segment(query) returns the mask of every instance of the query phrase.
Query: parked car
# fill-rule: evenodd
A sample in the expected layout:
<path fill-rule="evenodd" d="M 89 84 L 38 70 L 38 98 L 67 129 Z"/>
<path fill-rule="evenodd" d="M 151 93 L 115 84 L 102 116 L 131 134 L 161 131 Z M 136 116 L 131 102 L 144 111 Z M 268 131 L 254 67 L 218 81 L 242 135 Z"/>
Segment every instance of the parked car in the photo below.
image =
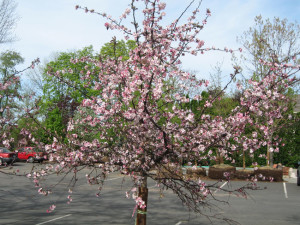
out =
<path fill-rule="evenodd" d="M 300 162 L 298 162 L 297 176 L 297 185 L 300 186 Z"/>
<path fill-rule="evenodd" d="M 12 164 L 16 161 L 17 157 L 16 153 L 12 152 L 6 148 L 2 147 L 0 147 L 0 165 L 11 164 Z"/>
<path fill-rule="evenodd" d="M 30 163 L 32 163 L 36 161 L 39 162 L 43 162 L 47 157 L 46 153 L 43 151 L 37 148 L 33 147 L 24 147 L 16 150 L 18 159 L 20 161 L 26 161 Z"/>

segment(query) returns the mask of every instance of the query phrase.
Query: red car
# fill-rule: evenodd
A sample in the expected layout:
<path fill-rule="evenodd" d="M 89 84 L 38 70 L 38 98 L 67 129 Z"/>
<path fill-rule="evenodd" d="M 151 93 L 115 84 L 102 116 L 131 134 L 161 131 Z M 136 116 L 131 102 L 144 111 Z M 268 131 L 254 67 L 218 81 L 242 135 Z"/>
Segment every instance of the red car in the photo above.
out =
<path fill-rule="evenodd" d="M 6 148 L 2 147 L 0 147 L 0 165 L 3 165 L 12 164 L 16 161 L 17 157 L 16 153 L 10 151 Z"/>
<path fill-rule="evenodd" d="M 46 158 L 46 153 L 39 149 L 34 147 L 24 147 L 16 150 L 18 159 L 20 161 L 26 161 L 30 163 L 32 163 L 35 161 L 39 162 L 43 162 Z"/>

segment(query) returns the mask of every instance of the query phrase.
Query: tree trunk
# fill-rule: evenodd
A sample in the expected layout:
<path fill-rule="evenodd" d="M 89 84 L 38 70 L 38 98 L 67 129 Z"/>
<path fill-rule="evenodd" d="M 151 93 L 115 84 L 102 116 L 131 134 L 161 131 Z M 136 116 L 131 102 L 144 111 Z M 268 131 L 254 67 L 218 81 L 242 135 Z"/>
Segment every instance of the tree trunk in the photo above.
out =
<path fill-rule="evenodd" d="M 244 171 L 246 167 L 245 164 L 245 159 L 246 161 L 245 156 L 245 151 L 243 149 L 243 167 Z"/>
<path fill-rule="evenodd" d="M 216 163 L 219 164 L 224 164 L 224 160 L 223 157 L 220 152 L 217 151 L 217 159 Z"/>
<path fill-rule="evenodd" d="M 271 145 L 267 144 L 267 166 L 270 166 L 270 156 L 271 158 L 270 146 Z"/>
<path fill-rule="evenodd" d="M 267 166 L 270 166 L 270 159 L 269 161 L 270 158 L 269 145 L 267 147 L 267 155 L 266 162 Z"/>
<path fill-rule="evenodd" d="M 270 152 L 269 156 L 270 158 L 270 163 L 269 163 L 271 168 L 272 166 L 273 168 L 273 152 Z"/>
<path fill-rule="evenodd" d="M 220 164 L 224 164 L 224 159 L 222 155 L 220 155 Z"/>
<path fill-rule="evenodd" d="M 145 203 L 146 204 L 146 208 L 142 209 L 143 208 L 138 207 L 136 221 L 136 225 L 146 225 L 146 221 L 147 207 L 148 191 L 147 184 L 147 177 L 144 177 L 144 181 L 142 183 L 140 188 L 139 186 L 139 195 Z"/>
<path fill-rule="evenodd" d="M 269 143 L 267 146 L 267 166 L 273 167 L 273 152 L 270 152 L 270 147 L 271 147 Z"/>
<path fill-rule="evenodd" d="M 273 151 L 269 153 L 269 160 L 270 162 L 269 163 L 272 168 L 273 166 Z M 273 137 L 273 134 L 271 134 L 271 141 Z M 268 145 L 269 150 L 270 148 L 270 146 Z"/>

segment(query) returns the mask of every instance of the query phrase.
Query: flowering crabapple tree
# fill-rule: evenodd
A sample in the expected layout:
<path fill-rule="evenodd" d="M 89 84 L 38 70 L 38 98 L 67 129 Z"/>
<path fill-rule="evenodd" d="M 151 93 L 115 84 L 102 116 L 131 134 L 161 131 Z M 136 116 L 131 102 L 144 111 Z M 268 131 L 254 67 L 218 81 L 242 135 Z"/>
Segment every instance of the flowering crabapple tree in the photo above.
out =
<path fill-rule="evenodd" d="M 234 142 L 247 148 L 250 144 L 250 138 L 246 139 L 241 138 L 247 124 L 253 122 L 250 117 L 249 105 L 273 98 L 264 92 L 255 99 L 248 96 L 244 97 L 243 104 L 237 108 L 227 117 L 217 116 L 213 118 L 206 112 L 218 98 L 209 98 L 202 107 L 198 109 L 200 113 L 196 118 L 192 111 L 182 106 L 193 100 L 201 101 L 201 95 L 188 96 L 174 91 L 174 87 L 166 80 L 175 77 L 183 81 L 192 80 L 195 89 L 209 84 L 204 80 L 196 80 L 195 76 L 180 69 L 182 55 L 188 54 L 203 54 L 207 51 L 220 49 L 204 47 L 205 42 L 197 37 L 211 14 L 210 10 L 206 10 L 205 18 L 199 23 L 200 2 L 185 23 L 181 21 L 193 5 L 193 0 L 179 17 L 168 25 L 163 25 L 166 14 L 165 10 L 166 4 L 157 0 L 148 0 L 140 1 L 132 0 L 129 8 L 122 15 L 119 21 L 106 14 L 78 6 L 75 8 L 100 15 L 108 21 L 103 25 L 109 30 L 119 30 L 123 33 L 126 40 L 133 39 L 136 43 L 136 47 L 130 51 L 128 59 L 124 60 L 120 57 L 94 59 L 86 57 L 71 60 L 72 63 L 88 62 L 99 69 L 93 70 L 87 66 L 81 74 L 81 79 L 89 81 L 95 90 L 99 90 L 100 94 L 84 99 L 78 109 L 78 115 L 71 119 L 68 125 L 68 142 L 64 143 L 55 138 L 52 144 L 44 147 L 50 152 L 50 160 L 58 163 L 53 166 L 48 166 L 41 171 L 35 171 L 27 175 L 33 179 L 41 194 L 47 195 L 52 192 L 49 188 L 42 186 L 39 180 L 52 173 L 63 173 L 73 172 L 77 182 L 79 168 L 94 167 L 96 174 L 86 174 L 87 183 L 98 185 L 100 191 L 104 181 L 108 174 L 117 170 L 123 174 L 132 178 L 133 188 L 127 191 L 127 195 L 132 196 L 136 204 L 134 210 L 137 214 L 137 224 L 146 224 L 146 216 L 148 191 L 147 184 L 148 180 L 154 180 L 162 191 L 166 189 L 171 189 L 183 203 L 191 210 L 204 215 L 203 207 L 212 207 L 212 201 L 219 201 L 214 194 L 214 190 L 219 188 L 218 183 L 212 184 L 207 184 L 200 179 L 196 180 L 187 179 L 180 172 L 182 160 L 191 164 L 201 157 L 212 158 L 212 149 L 216 148 L 225 157 L 230 158 L 230 154 L 235 148 Z M 247 185 L 234 190 L 223 188 L 231 194 L 246 196 L 246 189 L 254 189 L 256 185 Z M 123 25 L 123 20 L 132 17 L 132 29 Z M 235 68 L 234 72 L 231 76 L 232 81 L 239 72 L 239 68 Z M 266 80 L 265 88 L 276 88 L 269 84 L 270 80 Z M 278 69 L 277 76 L 285 80 L 283 74 Z M 49 76 L 57 76 L 57 72 L 49 72 Z M 90 80 L 94 75 L 98 78 L 97 82 Z M 105 158 L 105 163 L 97 163 Z M 54 210 L 55 206 L 51 206 L 49 211 Z M 226 48 L 222 51 L 233 52 Z M 143 8 L 140 12 L 137 8 Z M 142 22 L 138 20 L 143 17 Z"/>
<path fill-rule="evenodd" d="M 297 55 L 299 55 L 299 32 L 300 26 L 296 23 L 291 23 L 286 19 L 281 19 L 274 16 L 273 20 L 267 19 L 263 19 L 261 15 L 254 17 L 255 25 L 251 27 L 240 36 L 238 40 L 243 46 L 245 50 L 240 58 L 241 60 L 238 64 L 245 68 L 244 71 L 246 72 L 245 76 L 250 75 L 252 80 L 259 82 L 270 72 L 270 66 L 267 66 L 263 63 L 259 62 L 260 60 L 272 62 L 278 65 L 285 65 L 289 64 L 291 65 L 297 63 Z M 269 127 L 273 130 L 272 135 L 276 138 L 275 130 L 278 132 L 284 124 L 287 128 L 291 121 L 287 119 L 288 115 L 287 111 L 284 116 L 275 120 L 270 120 Z M 278 151 L 278 148 L 273 148 L 269 142 L 263 149 L 267 149 L 267 165 L 273 166 L 273 152 Z M 287 97 L 285 97 L 282 102 L 279 98 L 275 104 L 285 108 L 283 105 L 287 106 L 290 101 L 286 101 Z M 285 90 L 285 95 L 291 97 L 292 93 L 297 89 L 297 86 L 293 86 L 293 91 L 289 90 Z M 292 75 L 295 71 L 290 69 L 289 67 L 285 67 L 285 74 Z M 272 107 L 264 107 L 263 111 L 272 111 Z M 268 119 L 264 120 L 268 122 Z"/>
<path fill-rule="evenodd" d="M 243 166 L 245 169 L 245 152 L 248 152 L 253 157 L 254 152 L 263 146 L 267 146 L 267 154 L 259 156 L 267 158 L 267 166 L 270 166 L 270 153 L 279 151 L 280 144 L 283 145 L 282 141 L 276 134 L 281 128 L 290 124 L 291 116 L 288 112 L 288 108 L 292 100 L 287 94 L 289 88 L 295 85 L 295 83 L 299 82 L 299 77 L 296 76 L 299 71 L 299 65 L 283 63 L 278 64 L 276 60 L 276 56 L 269 61 L 258 60 L 265 68 L 266 72 L 262 79 L 258 80 L 254 77 L 248 81 L 248 88 L 243 90 L 243 95 L 240 100 L 240 104 L 243 109 L 244 114 L 248 116 L 248 128 L 252 132 L 245 132 L 241 137 L 244 141 L 241 147 L 243 151 Z M 297 54 L 290 57 L 291 59 L 296 58 Z"/>

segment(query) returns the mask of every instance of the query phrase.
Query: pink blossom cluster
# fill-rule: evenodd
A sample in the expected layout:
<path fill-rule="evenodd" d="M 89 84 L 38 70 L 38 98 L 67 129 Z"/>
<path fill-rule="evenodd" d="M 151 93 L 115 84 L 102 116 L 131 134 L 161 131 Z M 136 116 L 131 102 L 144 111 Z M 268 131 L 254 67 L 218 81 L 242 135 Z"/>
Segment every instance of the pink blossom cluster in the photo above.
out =
<path fill-rule="evenodd" d="M 54 205 L 51 205 L 47 211 L 47 213 L 50 213 L 54 211 L 56 207 L 56 205 L 52 204 Z"/>

